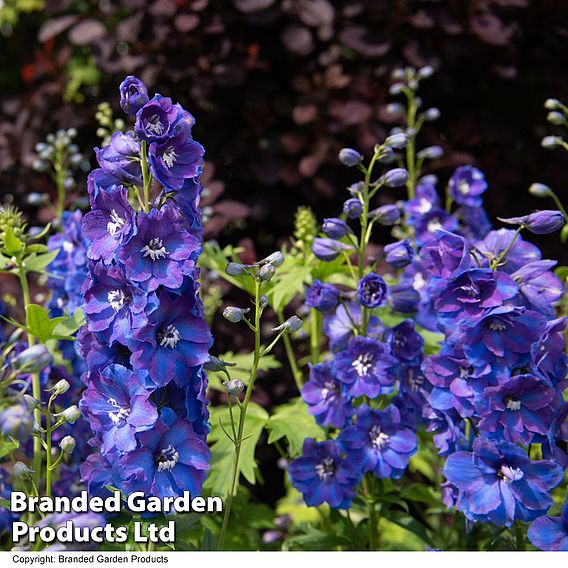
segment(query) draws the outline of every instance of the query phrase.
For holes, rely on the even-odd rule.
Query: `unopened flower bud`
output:
[[[52,396],[57,396],[61,394],[63,394],[69,390],[70,386],[69,382],[64,379],[59,380],[56,384],[52,387],[45,390],[52,392]]]
[[[325,238],[315,238],[312,248],[313,254],[319,259],[326,262],[333,261],[339,254],[344,253],[351,254],[355,250],[353,246],[333,239]]]
[[[408,179],[409,175],[407,170],[403,168],[395,168],[388,171],[380,178],[379,182],[387,186],[392,188],[399,187],[405,185]]]
[[[502,219],[503,218],[498,218],[504,223],[523,226],[533,233],[539,235],[552,233],[560,229],[565,223],[564,215],[560,211],[554,210],[544,210],[542,211],[537,211],[526,216]]]
[[[232,306],[227,306],[223,312],[223,317],[232,323],[237,323],[241,321],[246,313],[250,312],[250,308],[244,309]]]
[[[13,358],[11,364],[14,370],[19,372],[34,373],[39,373],[52,363],[53,358],[44,345],[38,344],[26,349]]]
[[[272,329],[272,331],[280,332],[293,333],[299,331],[302,327],[302,320],[296,316],[292,316],[284,322],[284,323],[277,327]]]
[[[432,122],[437,120],[440,116],[440,112],[438,108],[434,107],[433,107],[424,111],[422,114],[424,121],[428,122]]]
[[[562,125],[565,121],[564,115],[561,113],[557,111],[553,111],[548,113],[547,117],[546,117],[548,122],[554,125]]]
[[[370,218],[374,218],[381,224],[386,226],[390,226],[395,224],[399,220],[401,215],[399,207],[395,205],[389,204],[380,207],[370,212],[369,215]]]
[[[24,463],[20,461],[16,461],[13,466],[13,472],[15,477],[30,478],[33,471]]]
[[[270,281],[274,276],[276,272],[276,268],[271,264],[265,264],[260,268],[259,273],[259,277],[261,281],[266,282]]]
[[[276,251],[264,259],[262,260],[264,261],[261,262],[270,264],[275,267],[278,267],[283,264],[283,263],[285,259],[284,255],[279,251]]]
[[[231,262],[229,262],[225,270],[226,274],[233,276],[239,276],[247,274],[247,267],[242,264]]]
[[[444,154],[442,147],[435,145],[437,146],[432,146],[425,148],[419,152],[418,151],[417,157],[421,159],[428,159],[433,160],[440,159]]]
[[[434,69],[432,66],[428,65],[419,69],[417,73],[417,77],[420,79],[426,79],[430,77],[434,74]]]
[[[550,98],[546,100],[544,104],[544,108],[548,110],[557,110],[561,108],[562,104],[558,99]]]
[[[233,379],[223,383],[226,389],[228,394],[233,396],[237,396],[244,391],[245,386],[242,380],[238,379]]]
[[[31,395],[27,394],[24,394],[23,397],[24,402],[30,410],[32,410],[39,406],[41,406],[42,403]]]
[[[386,245],[384,248],[385,260],[393,269],[399,269],[403,268],[411,263],[415,255],[415,251],[409,239],[404,239],[404,240]]]
[[[555,136],[545,136],[541,141],[541,146],[546,149],[553,149],[559,146],[563,141],[561,137]]]
[[[358,165],[362,161],[363,157],[359,152],[351,148],[343,148],[339,153],[339,159],[342,164],[346,166],[351,167]]]
[[[216,372],[225,371],[227,367],[232,367],[237,364],[224,361],[214,356],[210,356],[210,359],[204,365],[204,370],[211,372]]]
[[[350,219],[356,219],[361,215],[362,211],[362,205],[361,201],[357,198],[352,198],[345,201],[343,205],[343,213]]]
[[[389,94],[394,96],[399,94],[401,93],[404,86],[402,83],[393,83],[389,88]]]
[[[76,444],[75,438],[69,435],[62,438],[62,439],[59,444],[60,449],[65,453],[70,454],[72,453],[75,448]]]
[[[540,198],[548,197],[552,193],[552,189],[548,186],[544,184],[540,183],[533,183],[529,188],[529,193],[534,196]]]
[[[338,218],[326,218],[323,222],[322,230],[327,237],[337,240],[341,239],[343,237],[347,234],[352,232],[351,228],[342,220]]]
[[[386,105],[385,109],[388,114],[395,115],[400,115],[404,113],[404,108],[402,104],[398,103],[390,103]]]
[[[385,145],[389,146],[396,149],[402,149],[407,145],[408,141],[408,137],[403,133],[397,133],[391,135],[387,137],[385,141]]]
[[[268,305],[269,302],[267,296],[263,294],[259,298],[259,304],[261,309],[265,309]]]
[[[55,416],[62,417],[67,423],[74,424],[81,415],[80,411],[77,405],[74,405],[64,410],[60,413]]]

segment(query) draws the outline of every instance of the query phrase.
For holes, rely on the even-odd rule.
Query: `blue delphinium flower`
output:
[[[568,498],[562,509],[560,517],[544,516],[540,517],[533,521],[528,530],[528,537],[531,543],[536,547],[545,551],[568,551]]]
[[[345,384],[337,378],[334,366],[330,361],[310,366],[310,379],[303,385],[301,393],[303,399],[308,406],[308,411],[315,416],[318,423],[333,426],[340,428],[344,426],[348,418],[352,415],[351,398],[346,392]]]
[[[397,269],[403,268],[412,262],[415,255],[415,250],[408,238],[385,246],[383,252],[384,252],[385,260],[392,268]]]
[[[472,452],[461,451],[450,455],[446,461],[443,471],[448,481],[458,489],[458,496],[456,507],[463,512],[470,521],[491,522],[499,526],[510,526],[517,520],[528,522],[544,514],[554,502],[548,492],[561,482],[563,475],[562,467],[552,461],[531,461],[524,450],[508,442],[495,442],[485,438],[478,438],[474,443]]]
[[[339,302],[340,296],[339,290],[333,285],[321,282],[320,280],[316,279],[312,285],[308,289],[306,293],[306,305],[322,312],[329,312],[336,308]]]
[[[554,317],[554,307],[558,302],[564,292],[564,288],[561,281],[551,270],[557,263],[549,260],[538,260],[530,263],[516,270],[511,276],[518,286],[527,307],[540,312],[549,317]]]
[[[378,478],[400,478],[403,474],[411,457],[417,450],[417,441],[416,434],[410,429],[402,424],[400,412],[393,404],[382,411],[374,410],[364,407],[358,407],[356,425],[345,428],[340,435],[340,441],[349,453],[351,457],[361,468],[362,473],[373,472]]]
[[[375,273],[369,273],[359,281],[357,291],[357,297],[360,304],[365,307],[370,308],[375,308],[384,305],[387,300],[388,288],[386,283],[382,277]]]
[[[456,169],[449,181],[449,193],[454,202],[471,207],[479,207],[482,203],[481,195],[487,190],[487,184],[484,174],[479,170],[471,166],[461,166]]]
[[[317,442],[311,439],[306,439],[303,445],[302,456],[292,461],[289,465],[288,471],[293,486],[303,494],[306,504],[315,507],[327,502],[330,507],[337,509],[348,509],[356,495],[356,487],[359,481],[360,474],[352,459],[343,458],[344,451],[340,443],[336,440]]]
[[[131,133],[115,132],[111,137],[109,144],[101,149],[95,148],[96,158],[101,168],[106,174],[115,178],[114,183],[123,183],[127,185],[140,184],[142,180],[142,172],[139,158],[140,152],[140,141]]]
[[[394,377],[392,371],[396,364],[396,359],[389,353],[385,344],[368,337],[355,337],[350,340],[346,350],[336,354],[334,361],[337,371],[338,378],[346,385],[348,393],[354,397],[363,395],[374,398],[380,394],[387,394],[393,391],[394,385]]]
[[[199,495],[208,469],[211,453],[204,440],[195,433],[190,423],[177,417],[174,411],[165,407],[151,430],[138,434],[140,447],[125,454],[119,461],[118,472],[124,480],[124,487],[127,492],[141,491],[161,498],[180,495],[185,491],[189,491],[192,497]]]
[[[152,428],[157,419],[158,415],[155,405],[149,400],[151,393],[145,386],[144,372],[134,372],[118,364],[111,364],[102,371],[91,373],[89,377],[89,386],[83,395],[80,405],[81,410],[89,420],[93,430],[102,435],[102,450],[107,452],[115,448],[123,452],[134,450],[136,446],[135,434]]]
[[[120,100],[120,106],[127,115],[131,116],[135,116],[139,109],[143,107],[149,100],[147,87],[137,78],[133,76],[127,76],[120,85],[119,89],[121,97]]]

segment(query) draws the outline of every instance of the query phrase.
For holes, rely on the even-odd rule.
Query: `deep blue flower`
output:
[[[192,497],[199,495],[208,469],[211,453],[205,441],[196,435],[190,423],[177,417],[170,408],[165,407],[161,410],[160,417],[152,430],[137,434],[141,447],[126,454],[121,458],[118,470],[124,481],[123,485],[126,492],[142,491],[148,496],[166,497],[183,495],[183,491],[189,491]]]
[[[531,461],[524,450],[508,442],[494,442],[484,438],[479,438],[474,441],[473,452],[460,451],[449,456],[444,467],[444,475],[458,490],[457,508],[463,512],[470,521],[491,522],[499,526],[511,526],[516,520],[528,522],[544,514],[553,503],[549,491],[561,482],[563,476],[562,467],[551,461]]]
[[[393,405],[389,405],[385,410],[381,411],[364,408],[358,410],[356,425],[345,428],[341,433],[339,439],[350,455],[354,462],[358,463],[363,473],[372,471],[378,478],[401,478],[411,457],[417,450],[417,441],[416,434],[408,428],[403,426],[399,410]]]
[[[339,302],[340,293],[336,287],[330,284],[323,283],[319,280],[316,279],[312,285],[307,289],[306,296],[306,305],[322,312],[328,312],[336,308]]]
[[[361,215],[362,211],[362,204],[359,198],[350,198],[344,202],[343,207],[343,213],[350,219],[356,219]]]
[[[394,225],[401,217],[401,213],[400,208],[396,205],[391,204],[387,204],[379,207],[369,212],[369,218],[373,219],[380,223],[381,225],[388,226]]]
[[[450,232],[440,230],[434,234],[434,238],[420,250],[420,256],[422,260],[422,265],[433,277],[440,278],[447,280],[453,278],[462,272],[470,268],[471,264],[470,250],[470,246],[466,239],[460,236]]]
[[[88,254],[90,259],[103,261],[109,263],[113,258],[117,249],[129,239],[135,229],[135,219],[134,212],[128,201],[128,191],[122,186],[113,185],[106,189],[101,189],[93,201],[93,210],[86,214],[82,223],[82,229],[85,236],[89,241]]]
[[[462,221],[462,226],[457,231],[471,241],[474,242],[484,238],[492,228],[492,224],[486,211],[483,207],[471,207],[463,205],[453,214]]]
[[[390,286],[390,293],[388,297],[388,303],[393,311],[397,311],[403,314],[410,314],[416,312],[421,299],[420,294],[410,283],[403,283]]]
[[[344,148],[340,150],[338,157],[341,163],[346,166],[351,167],[358,165],[362,161],[363,157],[359,152],[351,148]]]
[[[160,144],[156,143],[150,144],[149,155],[149,160],[153,175],[167,190],[181,190],[184,186],[185,180],[194,178],[200,174],[203,163],[204,149],[200,144],[191,138],[189,129],[183,128],[173,137],[166,140]]]
[[[465,354],[473,365],[483,365],[496,360],[503,364],[512,364],[519,355],[529,353],[531,345],[543,331],[546,323],[545,317],[536,312],[521,307],[501,306],[491,310],[477,322],[466,322],[463,328],[456,333],[463,343]]]
[[[446,326],[454,325],[458,320],[466,319],[470,322],[480,318],[490,310],[503,305],[511,305],[513,300],[518,293],[518,287],[514,280],[507,274],[485,269],[471,269],[462,273],[439,290],[434,306],[439,313],[441,322]]]
[[[336,352],[346,348],[350,338],[354,335],[356,328],[361,326],[362,320],[361,306],[358,303],[352,302],[348,304],[342,304],[338,306],[334,315],[329,316],[324,319],[323,326],[324,332],[330,340],[330,347],[332,351]],[[383,327],[379,319],[374,316],[370,316],[367,327],[367,335],[371,337],[379,337],[383,331]]]
[[[148,314],[157,308],[158,303],[155,293],[149,293],[125,277],[123,270],[117,266],[106,267],[99,263],[91,268],[91,274],[87,279],[83,290],[84,298],[84,310],[89,330],[95,332],[102,332],[111,345],[115,340],[124,342],[131,333],[147,324],[148,320]]]
[[[479,170],[471,166],[461,166],[456,169],[449,181],[449,193],[454,202],[463,205],[471,207],[479,207],[482,202],[481,195],[487,190],[487,184],[484,174]]]
[[[97,168],[90,172],[87,179],[87,188],[90,200],[91,207],[95,204],[95,200],[101,190],[107,190],[113,186],[120,185],[119,180],[107,171],[101,168]]]
[[[140,144],[139,140],[135,138],[131,132],[115,132],[111,137],[109,144],[101,149],[95,148],[96,158],[102,170],[106,173],[125,185],[141,184],[142,178],[142,172],[140,162]]]
[[[386,283],[382,277],[375,273],[369,273],[359,281],[357,289],[357,297],[360,304],[365,307],[370,308],[375,308],[384,305],[387,300],[388,288]]]
[[[536,547],[545,551],[568,551],[568,500],[566,500],[560,517],[543,516],[533,521],[528,530],[528,537],[531,543]]]
[[[337,376],[347,387],[347,392],[354,397],[363,395],[374,398],[380,394],[387,394],[392,392],[394,384],[393,368],[396,364],[396,360],[387,350],[386,346],[375,339],[359,336],[351,339],[346,350],[336,354],[334,361],[337,371]]]
[[[390,346],[392,354],[404,364],[409,365],[417,365],[422,360],[424,345],[424,340],[420,334],[416,331],[414,321],[407,319],[394,327],[387,330],[384,335],[385,342]]]
[[[138,232],[118,251],[118,260],[124,266],[126,276],[149,291],[154,291],[160,285],[175,289],[181,287],[184,276],[192,273],[195,267],[195,262],[201,250],[201,245],[198,239],[186,231],[179,225],[177,213],[172,207],[167,206],[160,210],[153,209],[148,214],[138,213]]]
[[[24,445],[29,439],[32,432],[34,423],[33,414],[24,404],[14,404],[6,408],[0,413],[0,430],[5,437],[12,437]]]
[[[549,379],[552,384],[557,385],[567,377],[568,373],[568,356],[566,353],[566,339],[565,332],[568,319],[564,317],[557,319],[548,321],[542,333],[535,343],[531,347],[531,358],[534,366]]]
[[[520,268],[510,275],[519,287],[528,308],[538,311],[549,317],[554,317],[554,306],[560,299],[565,291],[561,281],[551,270],[557,263],[556,261],[546,260],[539,260],[530,263]]]
[[[429,212],[417,218],[413,221],[415,229],[416,243],[419,246],[423,246],[434,239],[437,231],[443,230],[449,232],[454,232],[458,227],[458,222],[456,218],[440,208],[432,208]]]
[[[149,315],[147,325],[136,331],[131,342],[132,354],[131,363],[138,369],[146,369],[153,382],[160,387],[173,380],[183,385],[190,368],[204,364],[208,359],[208,349],[211,343],[211,333],[204,319],[196,313],[196,292],[190,288],[181,295],[175,297],[162,290],[158,290],[159,307]]]
[[[359,472],[353,462],[342,457],[342,447],[337,440],[330,440],[322,442],[316,442],[311,439],[305,439],[303,446],[302,456],[292,461],[289,466],[288,471],[293,486],[303,494],[305,502],[309,506],[317,507],[325,502],[331,507],[337,509],[348,509],[356,495],[356,489],[359,479]]]
[[[500,257],[506,251],[506,257],[500,262],[499,270],[509,273],[513,273],[520,268],[534,261],[541,259],[541,254],[538,248],[533,244],[523,240],[521,236],[517,236],[515,240],[516,230],[501,229],[496,231],[490,231],[482,241],[477,242],[475,246],[478,251],[478,258],[486,267],[492,261]]]
[[[135,434],[152,428],[158,417],[158,413],[153,403],[149,399],[152,392],[145,388],[144,372],[134,372],[120,365],[112,364],[103,370],[90,374],[88,387],[83,394],[80,405],[81,410],[89,420],[92,430],[101,436],[102,444],[102,451],[106,453],[115,448],[123,452],[134,450],[136,446]]]
[[[330,361],[310,366],[310,380],[303,385],[301,393],[303,399],[308,406],[308,411],[315,416],[318,423],[339,428],[344,426],[348,417],[352,415],[351,397],[347,395],[345,385],[337,378],[334,366]]]
[[[394,269],[398,269],[403,268],[412,262],[415,255],[415,250],[409,239],[404,239],[404,240],[386,245],[383,250],[386,262]]]
[[[422,410],[423,416],[427,423],[427,432],[434,432],[433,441],[435,446],[438,450],[439,456],[447,456],[465,448],[468,441],[462,428],[463,422],[458,414],[454,410],[444,411],[435,409],[428,404],[425,404]]]
[[[149,99],[148,95],[148,91],[144,83],[134,76],[127,76],[120,85],[120,105],[125,114],[132,117],[136,115],[137,111],[147,103]]]
[[[193,116],[176,104],[174,105],[169,98],[156,94],[151,100],[138,110],[134,130],[136,134],[140,139],[148,142],[161,144],[177,134],[178,129],[191,129],[195,122]]]
[[[489,433],[496,433],[502,438],[511,442],[525,445],[531,442],[535,434],[545,435],[550,428],[553,412],[552,403],[555,397],[555,390],[543,379],[529,374],[515,376],[503,381],[500,385],[487,388],[477,401],[476,408],[481,417],[478,427],[481,431]]]
[[[351,228],[346,224],[346,222],[338,218],[326,218],[323,222],[322,230],[325,235],[330,238],[336,240],[343,238],[347,234],[352,232]]]

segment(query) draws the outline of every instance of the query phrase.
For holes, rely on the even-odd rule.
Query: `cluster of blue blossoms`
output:
[[[150,100],[144,83],[133,77],[127,77],[120,87],[122,110],[135,121],[133,131],[114,133],[108,146],[96,150],[99,167],[89,174],[88,185],[91,209],[83,219],[82,230],[87,243],[87,276],[82,289],[86,325],[79,333],[79,349],[88,367],[82,378],[86,387],[79,406],[95,435],[89,443],[97,450],[87,458],[81,469],[82,477],[91,493],[100,493],[106,484],[119,488],[128,494],[134,491],[160,497],[178,495],[185,490],[198,496],[209,466],[210,452],[205,441],[208,432],[207,381],[203,368],[213,339],[203,317],[203,308],[198,291],[199,269],[195,266],[201,251],[200,177],[204,150],[192,137],[193,116],[179,105],[157,94]]]
[[[541,235],[558,230],[565,223],[561,212],[544,210],[524,217],[501,220],[518,228],[493,230],[481,203],[487,185],[484,175],[474,167],[464,166],[457,169],[448,182],[446,208],[440,203],[434,175],[420,179],[412,199],[372,211],[369,218],[380,216],[383,225],[398,225],[394,233],[408,237],[383,248],[390,285],[374,269],[359,280],[356,294],[317,280],[307,291],[306,305],[325,313],[324,327],[333,357],[313,367],[301,394],[318,423],[327,426],[330,439],[324,442],[306,441],[302,456],[289,465],[290,478],[310,506],[326,502],[333,508],[348,508],[365,473],[381,478],[400,478],[417,448],[417,430],[433,431],[433,441],[444,460],[444,502],[463,512],[469,522],[487,522],[510,527],[515,521],[534,522],[528,532],[532,543],[544,549],[568,549],[567,508],[560,519],[544,516],[553,503],[550,491],[560,483],[568,463],[566,420],[568,405],[563,398],[568,370],[565,335],[567,319],[556,319],[554,307],[565,290],[552,270],[556,262],[542,259],[538,248],[521,237],[522,229]],[[345,201],[343,219],[325,219],[323,228],[326,238],[316,239],[313,250],[317,257],[327,261],[356,251],[347,221],[364,215],[359,197]],[[421,329],[444,334],[438,353],[426,355]],[[393,328],[384,326],[378,316],[383,312],[391,322],[398,312],[404,314]]]

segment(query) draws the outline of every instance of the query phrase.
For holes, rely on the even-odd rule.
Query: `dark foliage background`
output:
[[[152,89],[178,100],[198,118],[193,134],[206,147],[208,161],[204,179],[213,216],[207,227],[207,237],[246,245],[250,255],[270,253],[291,231],[297,205],[309,203],[320,217],[336,215],[355,173],[339,164],[336,156],[341,146],[352,146],[368,152],[392,125],[385,111],[392,68],[402,65],[433,65],[437,72],[421,93],[426,105],[441,108],[441,119],[423,130],[422,145],[442,144],[447,155],[431,167],[444,183],[455,165],[473,162],[485,171],[491,187],[485,198],[491,216],[511,216],[550,206],[527,195],[529,183],[537,180],[553,185],[561,196],[568,197],[568,171],[562,151],[543,151],[539,140],[553,128],[546,124],[543,101],[552,96],[568,102],[568,2],[557,0],[99,0],[34,0],[37,11],[16,14],[17,0],[6,0],[0,15],[0,202],[10,193],[32,220],[45,221],[49,211],[26,206],[27,193],[53,191],[50,178],[32,171],[34,145],[59,127],[77,127],[81,147],[94,164],[91,148],[99,143],[94,116],[98,103],[108,100],[118,115],[118,85],[127,73],[139,75]],[[281,474],[268,447],[260,451],[268,500],[277,497],[269,488],[281,485]],[[275,381],[257,392],[261,404],[287,400],[290,381]],[[539,240],[547,256],[568,264],[568,254],[555,235]],[[234,351],[247,342],[220,323],[217,338],[230,337]]]
[[[527,195],[528,184],[537,180],[553,184],[562,193],[568,180],[561,153],[542,150],[538,142],[548,129],[542,104],[547,97],[568,98],[567,50],[568,44],[568,5],[562,0],[191,0],[46,0],[44,10],[19,15],[19,21],[3,22],[0,55],[0,191],[22,196],[31,191],[48,189],[48,180],[30,171],[34,144],[55,128],[74,126],[80,130],[80,142],[84,151],[96,144],[94,113],[98,103],[107,99],[117,108],[117,86],[126,74],[137,74],[156,90],[180,100],[198,119],[195,135],[207,148],[209,163],[206,179],[212,188],[210,202],[218,197],[215,221],[209,226],[210,235],[217,236],[230,223],[239,236],[250,235],[264,251],[273,248],[276,239],[290,232],[294,209],[300,202],[313,205],[319,216],[335,213],[353,173],[337,164],[337,149],[348,144],[368,151],[390,126],[385,115],[390,72],[395,65],[433,65],[438,71],[422,92],[426,104],[440,107],[442,119],[424,133],[423,142],[443,144],[447,156],[432,167],[444,180],[456,163],[474,162],[486,172],[492,189],[487,196],[489,213],[510,215],[545,206]],[[559,254],[554,236],[544,244],[549,255]],[[248,216],[246,223],[229,222]]]

